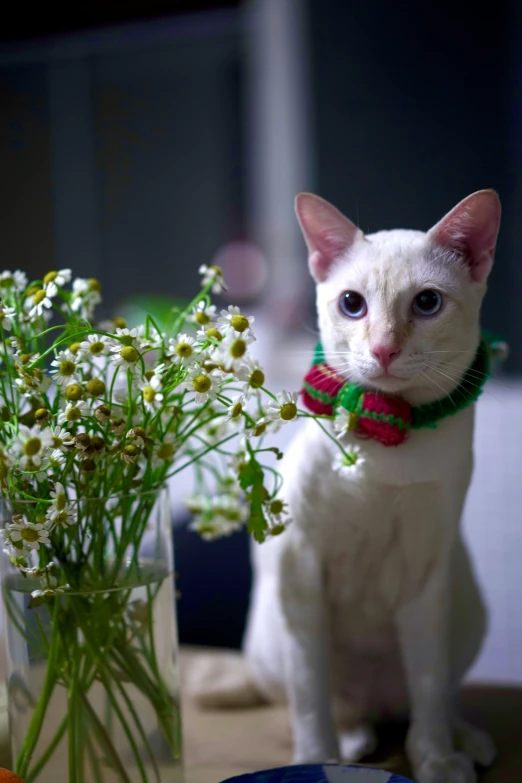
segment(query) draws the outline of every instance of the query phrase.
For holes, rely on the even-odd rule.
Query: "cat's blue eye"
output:
[[[438,291],[431,289],[427,289],[417,294],[413,301],[413,309],[414,313],[420,316],[425,317],[433,316],[441,310],[443,302],[442,296]]]
[[[367,307],[365,299],[358,293],[353,291],[346,291],[340,296],[339,305],[340,309],[343,314],[351,318],[361,318],[367,313]]]

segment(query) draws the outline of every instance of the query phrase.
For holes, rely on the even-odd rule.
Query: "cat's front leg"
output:
[[[455,685],[452,681],[450,670],[449,610],[450,600],[449,553],[440,557],[426,585],[420,594],[400,609],[397,614],[397,626],[410,697],[411,720],[407,740],[407,750],[417,783],[475,783],[476,777],[472,760],[466,755],[455,751],[453,735],[453,690]]]
[[[329,661],[329,636],[320,557],[311,544],[295,528],[287,533],[287,544],[280,562],[280,594],[286,625],[286,631],[284,643],[285,680],[294,740],[294,763],[319,763],[337,759],[339,755],[330,702]]]

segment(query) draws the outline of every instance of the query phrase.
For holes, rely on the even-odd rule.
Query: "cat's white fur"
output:
[[[365,462],[350,474],[342,475],[331,468],[338,448],[312,420],[296,436],[283,461],[284,493],[294,522],[282,536],[253,549],[255,579],[244,651],[248,667],[244,686],[270,700],[289,700],[296,762],[320,762],[341,757],[359,758],[374,747],[372,720],[388,716],[410,714],[407,748],[417,783],[472,783],[475,779],[474,762],[490,763],[494,752],[489,737],[458,720],[454,701],[459,682],[480,648],[486,623],[484,607],[459,530],[459,521],[472,471],[473,405],[441,421],[436,429],[413,430],[405,443],[395,448],[345,435],[343,446],[362,445]],[[350,380],[368,388],[399,394],[415,405],[441,398],[453,390],[473,359],[479,340],[479,312],[493,258],[500,216],[499,198],[491,191],[481,191],[465,199],[428,233],[404,230],[384,231],[365,236],[332,206],[312,194],[300,194],[296,210],[308,246],[311,271],[316,280],[319,324],[326,360]],[[427,287],[443,293],[442,311],[433,317],[417,317],[411,309],[414,296]],[[358,320],[344,316],[339,307],[339,296],[346,290],[358,291],[367,301],[367,314]],[[399,350],[386,375],[372,351],[381,344]]]

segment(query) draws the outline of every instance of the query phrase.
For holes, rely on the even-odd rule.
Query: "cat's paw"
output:
[[[496,755],[496,749],[493,741],[487,732],[472,725],[464,721],[459,720],[455,723],[454,730],[456,747],[475,761],[475,763],[486,767],[492,764]]]
[[[476,783],[477,778],[474,768],[473,762],[468,756],[463,753],[453,753],[444,757],[430,752],[419,765],[414,765],[414,776],[417,783]]]
[[[377,738],[372,727],[365,724],[362,724],[351,730],[344,731],[339,734],[339,748],[341,759],[346,762],[357,761],[372,753],[375,749],[377,745]]]

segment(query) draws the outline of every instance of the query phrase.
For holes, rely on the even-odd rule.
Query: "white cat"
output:
[[[390,448],[373,439],[362,441],[349,431],[341,441],[346,449],[359,445],[365,458],[350,471],[338,472],[332,468],[339,449],[312,420],[293,441],[283,460],[284,492],[294,522],[283,535],[253,549],[255,578],[244,652],[243,679],[200,687],[200,701],[210,703],[245,702],[257,692],[272,701],[289,699],[296,763],[359,758],[374,748],[373,721],[381,717],[410,714],[407,749],[417,783],[471,783],[476,780],[474,763],[491,764],[495,751],[486,734],[459,720],[454,703],[460,681],[479,650],[486,626],[484,607],[459,530],[459,521],[472,471],[473,404],[438,422],[438,427],[412,430],[403,444]],[[415,407],[445,397],[457,387],[465,371],[472,365],[480,340],[479,314],[493,260],[500,219],[500,202],[495,192],[485,189],[463,200],[427,233],[407,230],[383,231],[366,236],[328,202],[306,192],[297,196],[296,209],[309,252],[309,267],[316,282],[319,325],[325,360],[348,380],[366,389],[399,395]]]

